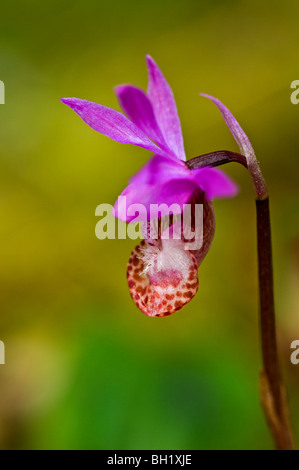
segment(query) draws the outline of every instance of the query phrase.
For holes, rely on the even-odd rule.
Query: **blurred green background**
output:
[[[126,264],[135,242],[131,240],[98,240],[95,236],[95,206],[104,202],[113,204],[129,178],[150,158],[147,150],[119,144],[91,130],[58,100],[66,95],[84,98],[119,109],[112,87],[129,82],[146,89],[145,53],[155,58],[173,88],[182,122],[186,150],[189,157],[219,149],[238,150],[215,105],[197,96],[200,91],[216,95],[231,109],[249,135],[260,160],[271,194],[276,297],[281,358],[289,390],[294,426],[299,438],[299,366],[290,364],[290,341],[299,338],[299,233],[298,229],[299,107],[290,103],[290,83],[298,77],[299,3],[295,0],[278,1],[238,0],[163,0],[114,2],[53,0],[47,4],[31,0],[1,2],[0,78],[6,85],[6,104],[0,107],[0,297],[1,301],[0,338],[6,344],[6,365],[0,365],[0,448],[11,449],[272,449],[272,442],[259,405],[258,378],[261,363],[258,330],[254,191],[245,169],[233,164],[224,169],[240,184],[241,192],[236,199],[215,201],[217,231],[212,247],[199,272],[200,289],[194,300],[180,312],[163,319],[151,319],[139,312],[130,298],[126,282]]]

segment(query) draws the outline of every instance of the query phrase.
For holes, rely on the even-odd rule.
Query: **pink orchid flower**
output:
[[[99,104],[78,98],[64,98],[60,100],[71,108],[92,128],[118,142],[140,146],[151,151],[154,155],[149,161],[132,179],[120,196],[126,196],[126,205],[141,204],[147,209],[146,216],[139,216],[147,225],[151,204],[163,204],[169,206],[177,203],[182,213],[186,204],[190,204],[194,208],[196,204],[203,204],[203,242],[201,248],[194,250],[186,249],[186,239],[164,239],[160,236],[154,240],[145,232],[145,238],[132,252],[127,269],[127,276],[130,293],[135,303],[142,312],[149,316],[162,317],[167,316],[180,309],[192,299],[198,290],[198,268],[208,251],[213,239],[215,228],[214,212],[211,200],[215,198],[232,197],[237,193],[237,185],[221,170],[210,167],[191,169],[187,166],[180,122],[172,90],[152,57],[146,56],[149,80],[147,93],[133,85],[123,85],[116,87],[116,94],[120,104],[127,116],[117,111]],[[129,216],[122,206],[123,197],[118,199],[114,207],[116,218],[129,222],[136,217]]]

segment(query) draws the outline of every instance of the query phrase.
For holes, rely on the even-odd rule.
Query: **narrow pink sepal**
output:
[[[61,101],[75,111],[82,119],[85,123],[98,132],[107,136],[116,141],[121,143],[137,145],[159,154],[161,151],[147,136],[144,132],[121,113],[113,109],[90,101],[76,98],[62,98]]]
[[[114,88],[121,107],[132,122],[137,126],[151,139],[161,148],[165,149],[167,157],[172,156],[172,151],[168,148],[157,122],[154,112],[152,104],[145,92],[139,88],[131,85],[120,85]],[[176,158],[174,154],[172,158]]]
[[[180,160],[186,160],[181,126],[174,98],[173,93],[169,85],[155,61],[147,54],[146,58],[148,69],[149,80],[147,93],[153,107],[156,119],[168,146]]]

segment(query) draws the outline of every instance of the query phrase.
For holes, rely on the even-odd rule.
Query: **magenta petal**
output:
[[[249,162],[256,159],[254,151],[249,139],[243,130],[238,122],[229,110],[221,101],[214,97],[210,95],[201,93],[200,95],[205,97],[209,99],[217,106],[221,113],[227,125],[238,145],[242,154],[245,155],[248,161]]]
[[[139,172],[130,179],[130,183],[133,183],[141,186],[142,184],[156,185],[168,183],[171,179],[192,179],[192,172],[188,169],[184,163],[180,161],[158,156],[153,156],[141,169]]]
[[[113,215],[120,220],[127,222],[131,221],[136,218],[133,214],[129,215],[127,213],[128,207],[133,204],[146,204],[151,195],[155,190],[155,186],[145,185],[139,188],[137,184],[132,183],[127,186],[122,192],[118,198],[114,205],[113,211]],[[140,216],[140,220],[147,220],[147,216],[143,218],[143,214],[139,214]],[[146,208],[147,211],[147,205]]]
[[[62,98],[61,101],[75,111],[83,120],[87,124],[93,129],[121,143],[132,144],[145,148],[155,153],[161,153],[160,149],[133,123],[127,119],[124,115],[112,109],[102,105],[82,99],[74,98]]]
[[[122,108],[132,122],[138,126],[144,133],[157,143],[160,147],[164,147],[168,153],[172,153],[167,147],[167,146],[161,131],[157,123],[153,108],[151,103],[144,91],[136,87],[129,85],[120,85],[115,88],[116,95]]]
[[[114,215],[121,220],[129,222],[136,218],[134,215],[128,216],[127,211],[128,207],[133,204],[141,204],[144,206],[144,210],[139,213],[138,221],[143,221],[150,220],[150,204],[161,204],[168,205],[177,204],[179,209],[176,213],[182,212],[183,204],[187,204],[191,196],[198,186],[195,181],[180,179],[177,180],[172,180],[165,184],[156,186],[143,184],[141,188],[140,185],[132,183],[126,187],[114,205]],[[161,216],[168,215],[168,210],[166,207],[162,207]]]
[[[205,192],[208,200],[215,198],[234,197],[238,192],[238,187],[235,182],[219,169],[211,168],[201,168],[192,171],[193,178],[201,189]]]
[[[149,78],[148,91],[148,95],[153,107],[156,119],[168,146],[180,160],[186,160],[186,159],[180,122],[173,94],[171,89],[158,66],[150,56],[146,56]]]

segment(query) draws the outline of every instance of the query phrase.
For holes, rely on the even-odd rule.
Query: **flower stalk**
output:
[[[186,164],[189,169],[194,169],[203,168],[208,166],[213,167],[219,166],[224,164],[232,162],[236,162],[241,164],[247,168],[247,161],[245,156],[238,153],[233,152],[229,151],[215,151],[215,152],[204,154],[198,157],[193,158],[187,161]]]
[[[271,230],[269,203],[269,198],[263,176],[258,165],[248,165],[244,155],[228,151],[219,151],[193,158],[186,163],[189,168],[199,168],[203,165],[217,166],[231,162],[237,162],[248,168],[253,181],[256,192],[257,247],[258,251],[259,306],[260,322],[260,330],[263,367],[260,376],[260,395],[262,407],[277,449],[282,450],[291,450],[295,449],[293,434],[290,422],[290,415],[285,383],[282,376],[279,364],[276,334],[276,327],[274,301],[273,276]]]
[[[271,235],[270,213],[269,206],[269,196],[262,199],[256,198],[257,234],[258,258],[259,289],[260,311],[260,328],[262,348],[263,365],[263,369],[260,376],[260,388],[261,400],[265,415],[272,433],[277,449],[282,450],[294,450],[294,441],[289,416],[290,416],[285,384],[280,370],[277,347],[273,284],[273,277]]]

